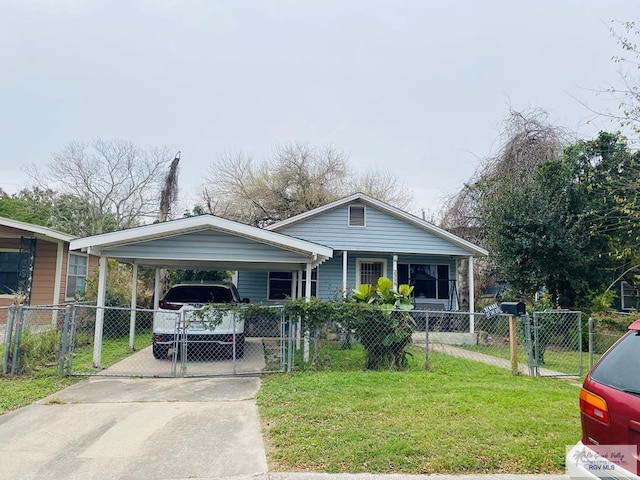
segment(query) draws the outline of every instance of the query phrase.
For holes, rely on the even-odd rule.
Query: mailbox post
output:
[[[513,375],[519,375],[517,352],[517,324],[516,317],[525,315],[525,306],[523,302],[502,302],[500,305],[502,312],[509,315],[509,333],[510,349],[511,369]]]

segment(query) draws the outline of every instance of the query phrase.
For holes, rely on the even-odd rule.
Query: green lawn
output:
[[[50,364],[31,369],[29,375],[17,376],[0,376],[0,414],[28,405],[83,379],[85,377],[57,377],[57,365]],[[119,338],[103,339],[102,366],[109,366],[131,354],[128,344],[128,337]],[[93,344],[88,344],[74,349],[74,371],[78,371],[90,373],[96,370],[92,367]],[[150,333],[136,335],[135,345],[137,351],[151,344],[151,337]],[[3,350],[0,346],[0,356]]]
[[[360,370],[300,372],[266,377],[258,397],[270,467],[279,471],[354,472],[427,474],[432,473],[549,473],[563,471],[565,446],[576,443],[580,436],[577,387],[564,380],[512,376],[509,371],[439,354],[432,354],[430,372],[415,365],[409,370],[401,372],[373,372]],[[362,352],[355,349],[333,354],[341,356],[352,366],[362,364],[355,360]]]
[[[578,351],[573,351],[558,349],[550,346],[545,352],[544,359],[544,363],[539,367],[569,375],[574,375],[578,373],[580,357]],[[503,345],[491,345],[487,346],[477,345],[460,345],[459,347],[468,350],[504,359],[510,359],[510,348],[508,344]],[[518,348],[518,363],[525,366],[528,362],[527,355],[525,348]],[[589,368],[589,354],[586,352],[582,352],[582,374],[585,376]],[[594,361],[598,359],[600,355],[594,355]]]

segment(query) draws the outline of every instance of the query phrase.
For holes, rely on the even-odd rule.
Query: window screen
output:
[[[349,207],[349,226],[365,227],[365,207],[363,206],[354,205]]]

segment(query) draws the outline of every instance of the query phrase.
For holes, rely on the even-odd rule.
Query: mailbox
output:
[[[520,316],[525,315],[525,304],[522,302],[501,302],[500,306],[503,313],[515,316]]]

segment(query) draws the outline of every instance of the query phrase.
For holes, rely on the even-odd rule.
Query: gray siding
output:
[[[334,257],[321,264],[318,271],[318,298],[324,300],[341,298],[342,292],[342,252],[336,252]],[[238,288],[241,296],[250,298],[252,303],[267,302],[267,288],[268,276],[267,272],[241,271],[238,275]],[[387,264],[386,276],[391,278],[393,266],[393,255],[373,252],[348,252],[348,259],[347,290],[349,294],[356,284],[356,264],[358,259],[381,259],[386,260]],[[408,255],[399,255],[398,264],[428,264],[449,265],[450,280],[456,280],[455,260],[436,256]],[[447,303],[444,301],[434,300],[433,303]]]
[[[237,287],[241,297],[248,297],[252,303],[263,303],[267,301],[267,291],[268,273],[263,271],[238,271],[238,283]]]
[[[117,257],[131,257],[143,259],[149,257],[149,252],[153,251],[153,257],[165,254],[175,258],[177,252],[183,260],[201,260],[232,261],[240,259],[244,261],[262,261],[306,263],[305,256],[251,240],[228,234],[209,230],[187,234],[118,247],[105,249],[105,254]]]
[[[368,205],[366,207],[366,227],[348,227],[348,205],[343,205],[303,221],[281,228],[278,232],[309,241],[328,246],[336,250],[365,251],[445,255],[470,255],[467,251],[448,241],[418,227]]]

